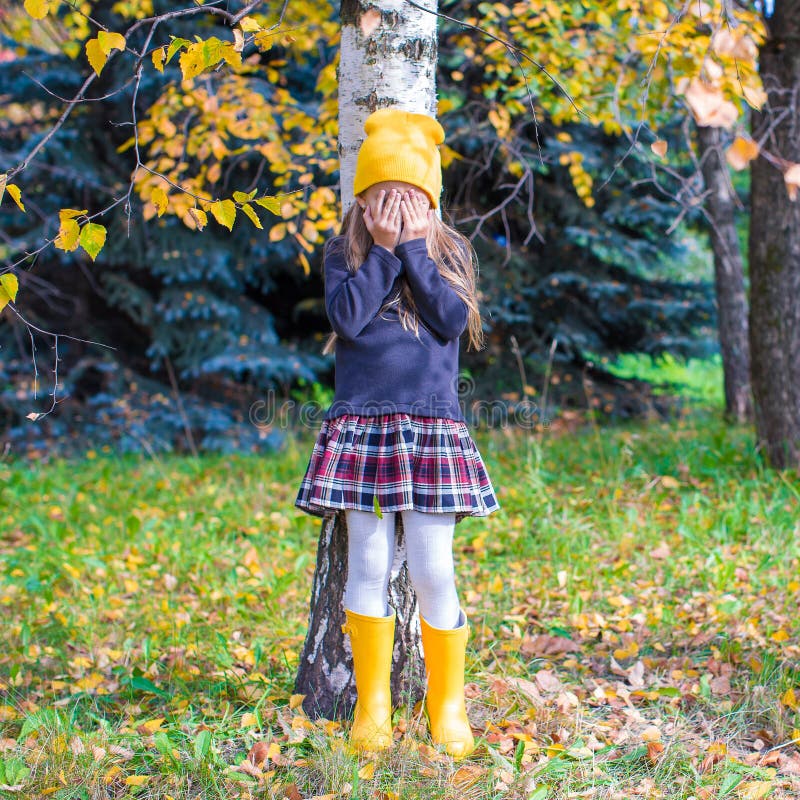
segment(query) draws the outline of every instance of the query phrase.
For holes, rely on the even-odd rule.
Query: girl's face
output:
[[[388,194],[393,188],[403,193],[413,190],[415,194],[424,199],[425,205],[425,211],[431,207],[430,200],[425,192],[421,189],[412,184],[406,182],[405,181],[383,181],[372,185],[355,198],[362,210],[369,204],[374,210],[380,191],[383,190]]]

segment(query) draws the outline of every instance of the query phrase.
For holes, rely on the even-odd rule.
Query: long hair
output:
[[[481,350],[484,342],[477,292],[478,264],[477,257],[470,241],[458,231],[445,223],[434,214],[426,238],[428,254],[437,266],[441,275],[463,299],[468,308],[468,349]],[[360,268],[373,244],[373,239],[364,222],[363,211],[358,203],[354,202],[343,218],[340,234],[326,241],[323,252],[326,259],[331,252],[343,252],[348,270],[354,274]],[[400,321],[405,330],[412,330],[419,340],[419,317],[411,288],[405,276],[400,276],[400,289],[384,302],[379,313],[396,306]],[[322,351],[323,355],[333,351],[338,335],[332,331]]]

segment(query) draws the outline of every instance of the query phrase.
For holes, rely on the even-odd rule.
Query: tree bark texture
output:
[[[714,257],[716,299],[718,308],[718,332],[723,365],[726,415],[735,421],[744,422],[752,419],[752,404],[748,331],[748,308],[741,251],[737,235],[735,220],[735,197],[726,162],[722,155],[720,128],[698,125],[697,130],[701,154],[701,165],[707,194],[706,209],[711,221],[711,240]]]
[[[379,108],[392,107],[436,117],[437,107],[435,72],[438,52],[437,29],[436,0],[418,0],[429,11],[423,11],[400,0],[342,0],[340,13],[342,25],[339,73],[339,136],[340,180],[343,214],[354,201],[352,189],[358,150],[364,137],[363,124],[368,115]]]
[[[354,201],[353,186],[357,154],[364,137],[363,124],[369,114],[381,107],[393,107],[436,117],[437,105],[435,79],[437,46],[436,0],[418,0],[424,11],[399,0],[342,0],[340,11],[342,26],[339,72],[339,135],[340,181],[343,214]],[[347,534],[345,513],[339,512],[325,519],[321,530],[311,600],[309,624],[294,691],[305,696],[303,708],[311,718],[340,719],[351,715],[356,699],[350,643],[340,628],[345,621],[343,597],[347,573]],[[395,513],[396,547],[388,599],[397,614],[391,684],[394,705],[414,703],[424,695],[425,676],[417,604],[406,567],[402,514]]]
[[[751,372],[758,443],[772,466],[800,468],[800,200],[790,201],[782,172],[791,164],[800,162],[800,0],[776,0],[772,17],[767,19],[768,35],[760,50],[759,60],[761,77],[768,99],[763,111],[753,114],[753,136],[771,156],[770,161],[761,156],[752,162],[750,243],[750,320]]]
[[[347,573],[347,534],[345,514],[341,512],[323,522],[318,546],[317,561],[311,596],[308,632],[302,653],[294,692],[306,695],[302,706],[310,718],[342,719],[352,715],[356,697],[350,641],[340,628],[345,622],[343,597]],[[389,603],[397,612],[391,684],[394,705],[413,705],[424,693],[424,671],[416,597],[410,584],[405,561],[405,547],[401,513],[395,513],[397,547],[389,586]]]

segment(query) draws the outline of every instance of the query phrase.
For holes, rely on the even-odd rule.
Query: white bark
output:
[[[364,138],[363,125],[368,115],[379,108],[392,107],[436,117],[437,109],[435,74],[437,55],[437,29],[436,0],[419,0],[419,4],[429,10],[423,11],[400,0],[343,0],[342,5],[342,23],[339,77],[339,134],[340,180],[343,214],[354,201],[353,186],[357,152]],[[380,10],[380,24],[372,31],[372,27],[377,21],[375,10]]]

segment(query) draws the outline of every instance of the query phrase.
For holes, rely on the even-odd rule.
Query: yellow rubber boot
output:
[[[437,744],[444,744],[448,753],[456,758],[462,758],[475,750],[474,738],[467,718],[464,693],[465,652],[468,635],[468,623],[462,609],[459,628],[446,630],[432,627],[420,615],[422,640],[428,684],[426,702],[432,740]]]
[[[384,618],[367,616],[345,609],[347,622],[342,628],[343,632],[349,634],[352,649],[357,697],[354,719],[350,735],[350,743],[356,749],[374,751],[384,750],[392,745],[391,698],[390,682],[395,623],[395,612]]]

